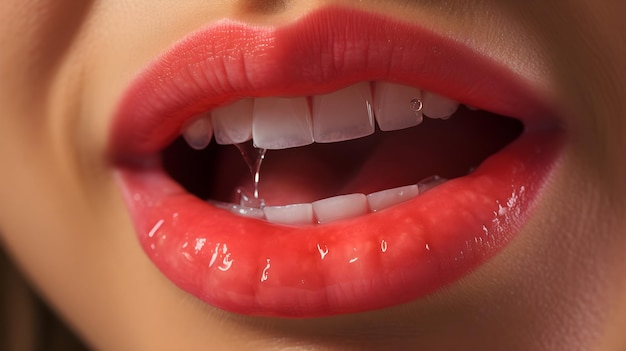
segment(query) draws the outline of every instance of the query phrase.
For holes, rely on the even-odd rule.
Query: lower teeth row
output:
[[[432,176],[416,184],[377,192],[366,195],[358,193],[338,196],[316,201],[312,203],[292,204],[281,206],[264,206],[264,200],[249,194],[244,189],[236,189],[240,200],[240,204],[227,203],[210,200],[209,202],[215,206],[243,216],[266,220],[273,223],[292,225],[323,224],[354,217],[373,212],[377,212],[392,206],[409,200],[446,181],[438,176]]]

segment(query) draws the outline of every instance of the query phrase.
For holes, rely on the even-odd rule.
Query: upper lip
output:
[[[474,173],[451,181],[426,194],[387,211],[324,226],[295,228],[227,215],[187,193],[156,167],[130,168],[123,163],[153,157],[179,135],[183,124],[197,114],[243,97],[311,95],[331,91],[363,80],[387,80],[420,87],[492,112],[521,119],[529,131],[556,119],[551,110],[518,75],[458,42],[422,28],[374,14],[333,7],[319,10],[291,25],[274,28],[256,27],[227,20],[190,34],[151,63],[131,84],[121,100],[112,128],[110,150],[143,247],[152,260],[174,283],[207,302],[234,311],[279,316],[318,316],[380,308],[412,300],[458,278],[494,254],[513,238],[528,216],[532,204],[550,170],[559,141],[552,134],[527,132],[513,144],[485,161]],[[270,275],[257,279],[271,268]]]
[[[189,35],[158,57],[132,83],[123,96],[113,126],[110,150],[114,156],[152,154],[161,150],[179,135],[182,125],[197,114],[243,97],[310,95],[332,91],[358,81],[369,80],[389,80],[436,92],[466,104],[499,114],[521,119],[528,126],[555,115],[554,110],[538,97],[522,78],[507,68],[455,41],[411,24],[398,22],[390,23],[386,18],[373,14],[353,16],[349,8],[328,8],[315,14],[316,18],[310,26],[290,25],[279,27],[251,27],[246,24],[229,20],[207,27]],[[329,25],[333,17],[349,18],[345,31],[337,31]],[[347,41],[348,30],[367,34]],[[372,31],[371,28],[384,28],[384,31]]]

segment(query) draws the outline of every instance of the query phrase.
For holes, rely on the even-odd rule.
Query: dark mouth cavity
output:
[[[490,156],[508,145],[522,134],[524,127],[521,121],[480,110],[474,111],[462,106],[449,120],[438,120],[427,118],[418,126],[403,130],[390,132],[377,131],[372,135],[364,138],[329,144],[318,144],[282,150],[268,150],[261,166],[259,192],[267,205],[284,205],[292,203],[305,203],[342,194],[359,193],[369,194],[373,192],[417,183],[426,178],[435,175],[448,179],[464,176]],[[238,149],[233,145],[218,145],[213,140],[208,147],[200,151],[192,150],[180,136],[162,152],[163,165],[166,172],[192,194],[204,200],[209,199],[226,202],[237,203],[236,190],[239,186],[253,190],[252,175]]]

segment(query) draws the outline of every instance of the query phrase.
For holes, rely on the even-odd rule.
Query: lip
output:
[[[285,317],[317,317],[379,309],[418,299],[464,276],[501,250],[517,235],[529,217],[555,162],[562,141],[555,112],[509,70],[449,38],[391,18],[347,8],[330,7],[319,10],[283,27],[258,27],[226,20],[211,25],[183,38],[145,68],[123,94],[110,134],[109,155],[143,250],[164,275],[182,289],[216,307],[237,313]],[[362,80],[387,80],[420,87],[499,114],[518,118],[525,123],[525,131],[520,138],[483,162],[473,173],[449,181],[412,200],[380,212],[325,225],[295,227],[283,226],[227,213],[190,194],[161,170],[158,153],[179,135],[182,125],[195,115],[242,97],[309,95],[331,91]]]

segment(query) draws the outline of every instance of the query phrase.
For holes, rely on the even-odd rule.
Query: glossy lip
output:
[[[177,286],[210,304],[229,311],[255,315],[290,317],[313,317],[366,311],[395,305],[417,299],[457,279],[500,251],[516,234],[528,218],[531,209],[553,165],[561,144],[558,129],[545,127],[558,124],[550,111],[507,68],[497,65],[459,43],[410,24],[366,12],[334,7],[318,10],[292,24],[278,28],[256,27],[230,21],[222,21],[185,37],[146,68],[132,83],[120,103],[111,134],[110,155],[141,245],[154,264]],[[497,113],[522,119],[527,127],[522,137],[484,162],[474,173],[448,182],[412,200],[380,212],[326,225],[291,227],[240,217],[216,208],[186,192],[161,170],[157,153],[179,135],[181,126],[196,114],[242,97],[308,95],[331,91],[362,80],[387,80],[418,86]]]

